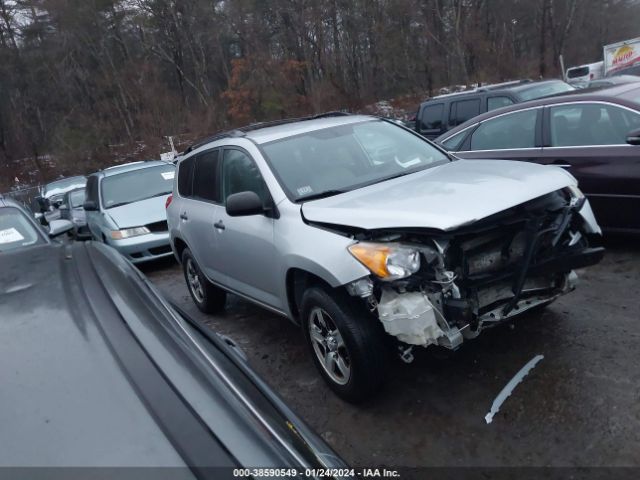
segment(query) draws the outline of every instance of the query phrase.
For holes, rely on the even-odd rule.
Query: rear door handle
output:
[[[226,228],[222,220],[217,221],[219,222],[214,223],[214,226],[216,229],[223,230]]]
[[[180,219],[184,220],[188,220],[188,217],[186,212],[183,212],[179,215]]]

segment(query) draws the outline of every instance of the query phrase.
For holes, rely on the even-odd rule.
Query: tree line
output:
[[[80,170],[105,162],[117,147],[142,155],[157,152],[166,135],[194,137],[246,123],[336,109],[356,110],[375,100],[414,94],[416,101],[444,85],[559,76],[559,54],[563,54],[567,66],[600,60],[604,44],[640,35],[636,25],[640,6],[636,0],[0,0],[0,166],[7,170],[17,159],[28,158],[46,178],[48,155],[54,155],[58,163]]]

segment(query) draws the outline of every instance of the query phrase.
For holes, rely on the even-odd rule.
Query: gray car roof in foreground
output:
[[[303,120],[296,122],[285,123],[274,126],[268,126],[254,130],[248,131],[244,137],[249,139],[258,144],[262,144],[297,135],[332,127],[357,123],[370,120],[375,120],[375,117],[364,115],[346,115],[344,116],[327,117],[315,119]]]
[[[0,285],[0,411],[0,466],[182,466],[186,463],[197,466],[253,465],[272,466],[345,467],[344,462],[287,407],[229,346],[207,329],[171,310],[141,273],[110,247],[92,242],[76,242],[70,245],[54,244],[34,246],[1,254]],[[204,478],[224,478],[223,472],[211,470]]]

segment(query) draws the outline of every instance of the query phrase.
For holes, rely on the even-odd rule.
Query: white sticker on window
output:
[[[175,173],[175,171],[170,171],[168,172],[163,172],[161,173],[162,177],[166,180],[169,180],[174,179]]]
[[[0,230],[0,244],[4,244],[9,243],[16,242],[24,240],[24,238],[14,227],[4,230]]]
[[[297,188],[297,191],[298,195],[304,195],[309,194],[313,192],[313,190],[311,186],[302,186],[304,187]]]

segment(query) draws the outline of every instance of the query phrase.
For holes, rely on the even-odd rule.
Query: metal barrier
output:
[[[3,197],[11,198],[16,201],[31,209],[35,208],[34,207],[34,202],[35,198],[41,194],[42,189],[42,185],[40,185],[16,189],[6,192],[2,193]]]

